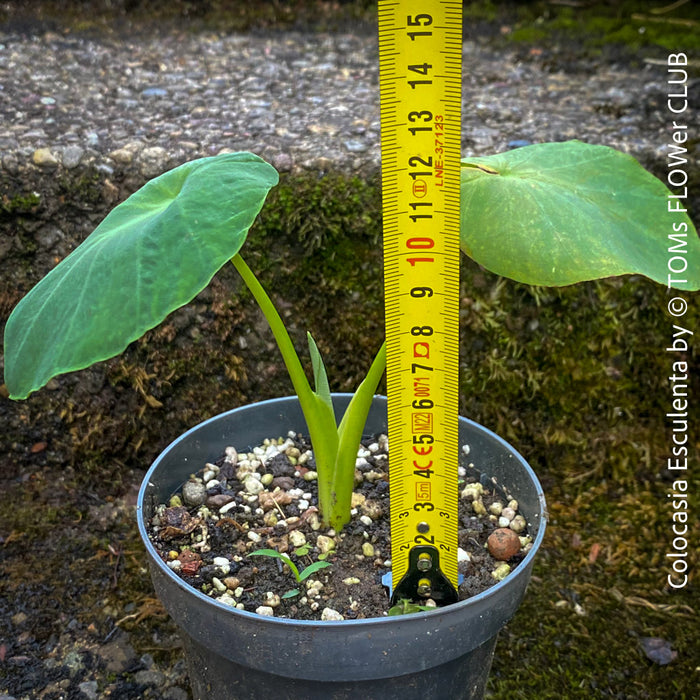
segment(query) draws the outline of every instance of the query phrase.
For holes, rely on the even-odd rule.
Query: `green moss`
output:
[[[65,174],[58,180],[58,186],[63,194],[64,193],[69,202],[73,202],[81,207],[93,206],[101,204],[104,198],[104,178],[97,170],[93,168],[80,170],[77,175],[71,175]]]
[[[11,195],[4,195],[0,200],[0,215],[15,215],[31,213],[35,212],[41,201],[40,195],[36,192],[23,192]]]
[[[527,26],[520,26],[513,30],[509,37],[511,41],[532,44],[539,43],[545,41],[550,34],[550,31],[540,26],[529,25]]]
[[[485,2],[474,2],[464,3],[463,17],[465,22],[472,20],[497,21],[499,14],[498,3],[488,0]]]
[[[546,40],[551,43],[565,45],[569,42],[577,42],[593,53],[598,49],[619,44],[633,50],[644,48],[661,48],[671,51],[691,51],[700,47],[700,9],[692,3],[680,4],[672,10],[661,12],[658,3],[629,1],[614,3],[582,3],[576,7],[541,2],[521,3],[504,11],[512,26],[512,30],[507,36],[511,43],[540,44]]]
[[[99,0],[43,0],[33,5],[30,11],[21,6],[0,8],[0,22],[14,21],[25,27],[60,27],[65,31],[82,34],[113,34],[122,30],[132,34],[176,29],[197,32],[209,31],[238,32],[259,30],[304,28],[319,31],[336,31],[350,25],[367,24],[376,18],[376,6],[374,0],[355,0],[338,4],[329,0],[260,0],[250,3],[232,2],[228,0],[128,0],[124,2],[110,2]]]
[[[383,279],[381,273],[381,212],[379,184],[375,177],[370,182],[338,173],[329,173],[321,177],[315,175],[285,176],[271,194],[241,253],[273,298],[286,312],[291,335],[301,356],[306,354],[306,330],[313,334],[327,362],[332,389],[353,390],[361,380],[382,340],[383,296]]]

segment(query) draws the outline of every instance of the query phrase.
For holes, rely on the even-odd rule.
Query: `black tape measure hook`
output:
[[[436,547],[429,545],[416,545],[410,550],[408,568],[391,595],[391,606],[397,605],[401,600],[408,600],[417,603],[431,599],[439,606],[449,605],[458,602],[458,594],[449,579],[445,576],[440,567],[440,553]]]

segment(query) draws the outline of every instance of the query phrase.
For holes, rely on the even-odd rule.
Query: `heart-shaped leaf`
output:
[[[582,281],[637,272],[665,285],[669,284],[669,274],[684,281],[672,285],[680,289],[700,290],[700,242],[694,226],[686,213],[668,211],[669,191],[661,181],[649,173],[632,157],[608,147],[571,141],[533,145],[488,157],[474,157],[461,161],[461,245],[464,252],[486,268],[502,276],[533,285],[562,286]],[[669,258],[677,255],[684,259],[673,261],[673,271],[687,265],[682,275],[669,270]]]
[[[8,320],[5,332],[5,381],[12,398],[25,398],[55,375],[83,368],[118,354],[148,330],[161,322],[168,314],[192,300],[208,283],[221,266],[238,252],[271,187],[278,183],[276,169],[251,153],[232,153],[191,161],[152,180],[117,207],[101,223],[88,238],[45,277],[20,301]]]

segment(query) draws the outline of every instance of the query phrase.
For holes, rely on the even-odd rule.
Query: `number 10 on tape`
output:
[[[457,566],[458,355],[459,267],[459,193],[461,110],[462,0],[379,1],[379,36],[385,296],[390,473],[393,598],[434,598],[439,604],[456,601]]]

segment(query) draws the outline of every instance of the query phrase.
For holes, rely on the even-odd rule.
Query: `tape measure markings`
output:
[[[456,588],[457,510],[457,412],[459,247],[459,177],[461,102],[462,3],[455,0],[407,0],[403,2],[379,2],[379,34],[383,189],[388,408],[392,457],[390,478],[393,582],[395,587],[410,563],[429,555],[414,551],[426,544],[441,549],[441,568]]]

